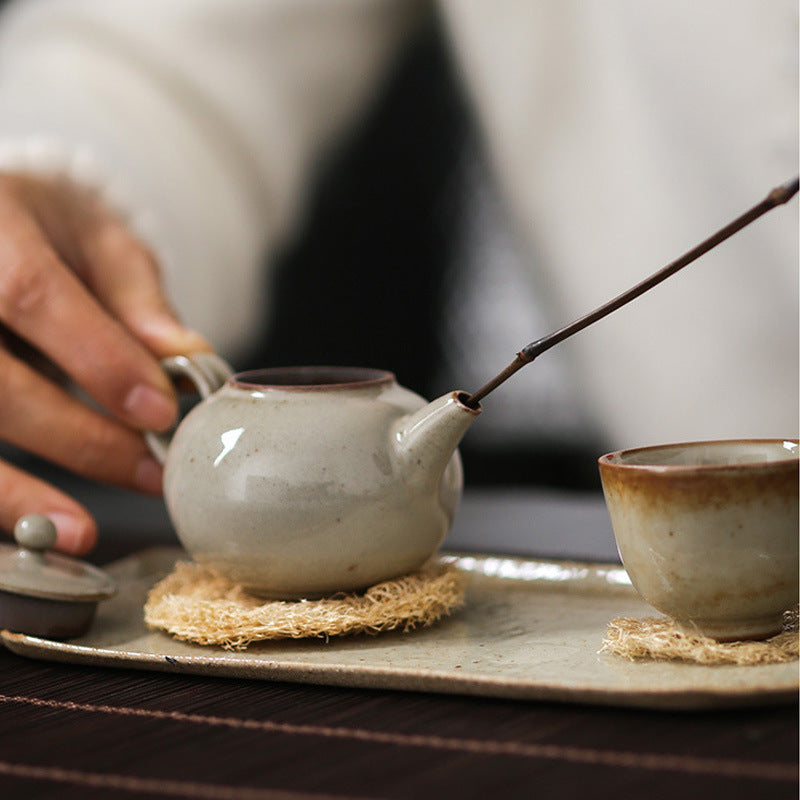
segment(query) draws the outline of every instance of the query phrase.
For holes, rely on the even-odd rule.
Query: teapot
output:
[[[236,374],[218,355],[202,353],[165,359],[162,366],[175,379],[189,378],[203,398],[170,434],[146,434],[151,451],[164,465],[164,499],[181,544],[198,563],[205,564],[259,596],[290,599],[357,590],[417,569],[439,548],[450,526],[461,495],[463,479],[457,444],[481,410],[465,404],[466,393],[454,391],[430,402],[398,384],[393,374],[382,370],[342,367],[271,368]]]

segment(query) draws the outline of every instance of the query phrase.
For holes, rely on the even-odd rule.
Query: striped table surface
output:
[[[1,651],[0,656],[0,784],[4,797],[106,797],[111,789],[138,796],[202,798],[412,798],[549,796],[557,791],[567,797],[649,796],[797,797],[797,707],[701,713],[670,713],[308,686],[70,666],[29,660]]]

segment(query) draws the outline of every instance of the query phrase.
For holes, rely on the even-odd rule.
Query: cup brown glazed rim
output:
[[[691,441],[652,445],[623,449],[605,454],[598,459],[598,463],[601,468],[637,472],[648,472],[664,474],[681,474],[721,472],[737,472],[756,469],[765,470],[797,470],[800,463],[800,442],[790,437],[781,438],[758,438]],[[691,463],[627,462],[615,459],[651,452],[705,447],[782,445],[790,442],[797,450],[785,458],[770,460],[760,460],[695,464]]]
[[[380,369],[344,366],[291,366],[289,367],[271,367],[246,371],[233,375],[228,382],[232,386],[249,390],[311,391],[359,389],[375,387],[395,382],[395,376],[392,372]]]

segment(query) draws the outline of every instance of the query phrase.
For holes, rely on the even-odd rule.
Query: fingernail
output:
[[[177,413],[177,409],[174,401],[152,387],[145,384],[139,384],[130,391],[124,402],[124,408],[126,412],[145,428],[157,431],[162,431],[170,427],[174,420]]]
[[[55,525],[58,532],[57,549],[62,552],[73,555],[84,555],[94,546],[96,539],[96,532],[92,523],[88,520],[61,511],[45,512]]]
[[[136,487],[142,491],[154,494],[159,494],[162,492],[163,480],[163,469],[160,463],[156,459],[151,456],[145,456],[140,460],[135,471],[134,478],[134,483]]]

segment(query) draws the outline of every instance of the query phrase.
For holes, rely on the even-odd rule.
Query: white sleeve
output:
[[[494,170],[526,246],[532,280],[548,304],[554,329],[584,314],[676,258],[798,173],[798,13],[796,0],[674,0],[644,3],[639,0],[562,0],[550,3],[525,3],[514,0],[442,0],[449,31],[477,112]],[[572,360],[589,406],[612,442],[621,446],[676,440],[749,436],[789,436],[798,429],[798,230],[796,197],[643,297],[558,348]]]
[[[264,323],[269,309],[260,299],[266,282],[262,266],[265,253],[281,244],[302,212],[305,190],[318,159],[366,106],[399,45],[418,15],[418,6],[403,0],[339,0],[335,3],[304,0],[28,0],[11,4],[0,19],[0,152],[12,166],[21,146],[28,165],[59,150],[70,154],[77,171],[90,172],[91,162],[115,180],[109,193],[134,211],[160,256],[170,297],[187,323],[203,332],[223,354],[233,356]]]

